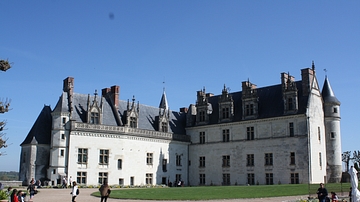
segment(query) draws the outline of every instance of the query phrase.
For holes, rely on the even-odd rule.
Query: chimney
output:
[[[302,69],[301,72],[302,80],[302,84],[303,96],[307,96],[309,95],[311,86],[314,78],[315,70],[314,65],[312,69],[308,68]]]
[[[116,108],[120,107],[119,106],[119,91],[120,87],[115,85],[111,87],[111,98]]]
[[[187,113],[188,112],[188,108],[184,107],[183,107],[179,109],[181,113]]]
[[[109,93],[111,89],[109,88],[105,88],[103,89],[102,90],[102,97],[104,97]]]
[[[288,86],[288,83],[293,83],[295,80],[295,78],[288,73],[281,73],[281,84],[283,88],[283,89],[287,89],[288,88],[287,84]]]
[[[67,92],[71,91],[71,95],[73,90],[74,84],[74,78],[72,77],[66,77],[68,78],[64,79],[63,84],[63,91],[66,92]]]

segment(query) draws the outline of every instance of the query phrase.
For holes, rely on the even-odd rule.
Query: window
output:
[[[222,156],[222,167],[230,167],[230,156],[228,155],[224,155],[226,156]]]
[[[205,185],[206,181],[205,183],[205,174],[199,174],[199,182],[200,180],[199,184],[201,185]]]
[[[65,134],[63,132],[61,135],[61,139],[65,140],[63,139],[65,139]]]
[[[167,122],[162,122],[162,132],[168,132],[168,126]]]
[[[56,169],[53,169],[52,174],[56,174]]]
[[[199,167],[205,167],[205,156],[200,156],[199,159]]]
[[[99,184],[104,184],[102,183],[107,182],[108,177],[108,173],[106,172],[99,172],[99,176],[98,181]]]
[[[117,166],[119,171],[120,170],[122,169],[122,159],[118,159]]]
[[[255,185],[255,174],[253,173],[248,173],[247,176],[247,184],[251,185]]]
[[[124,179],[123,178],[119,178],[119,185],[124,185]]]
[[[151,185],[153,181],[153,174],[151,173],[146,173],[146,183],[147,185]]]
[[[167,159],[163,159],[162,164],[162,168],[163,172],[167,172]]]
[[[253,115],[254,113],[254,105],[252,104],[248,104],[245,106],[246,116]]]
[[[318,127],[318,140],[320,141],[321,140],[321,136],[320,127]]]
[[[229,129],[226,129],[222,131],[223,133],[223,142],[229,142],[230,138],[229,135],[230,135],[229,133]]]
[[[181,174],[176,174],[175,179],[176,179],[176,183],[180,182],[182,178],[181,179]],[[176,184],[175,186],[177,186]]]
[[[333,109],[333,113],[338,113],[338,110],[335,106]]]
[[[247,166],[254,166],[254,154],[247,154]]]
[[[200,141],[199,139],[200,144],[205,144],[205,132],[200,132],[199,137]]]
[[[254,127],[247,127],[247,140],[254,140]]]
[[[86,179],[87,173],[85,172],[77,172],[77,181],[76,179],[77,184],[86,184],[87,180]]]
[[[228,173],[224,173],[223,176],[223,185],[230,185],[230,174]]]
[[[136,117],[130,117],[130,127],[133,128],[137,128],[137,122]]]
[[[290,165],[295,165],[295,152],[291,152],[290,155]]]
[[[288,110],[293,110],[294,109],[293,106],[293,98],[288,98]]]
[[[66,122],[66,118],[63,117],[62,119],[62,123],[65,124]]]
[[[273,185],[274,184],[273,181],[273,173],[266,173],[266,185]]]
[[[289,129],[290,137],[293,137],[294,135],[294,126],[293,122],[290,122],[289,125]]]
[[[291,184],[299,184],[299,173],[291,173],[291,177],[290,175],[291,179]]]
[[[108,164],[109,154],[109,150],[102,150],[101,148],[99,156],[99,164]]]
[[[331,132],[330,135],[330,136],[333,140],[335,137],[335,132]]]
[[[130,186],[133,186],[134,184],[134,176],[131,176],[130,179]]]
[[[181,162],[181,155],[176,155],[176,166],[181,166],[182,165]]]
[[[319,153],[319,165],[321,169],[322,167],[322,156],[320,151]]]
[[[229,107],[225,107],[223,108],[222,109],[222,118],[225,119],[229,118],[230,116],[229,117],[230,112]]]
[[[153,165],[153,153],[147,153],[147,157],[146,161],[147,165]]]
[[[93,124],[99,124],[99,113],[97,112],[91,112],[90,123]]]
[[[88,149],[84,148],[79,148],[78,151],[78,163],[83,164],[87,163],[87,159]]]
[[[205,111],[200,111],[199,114],[199,120],[200,122],[204,122],[205,120]]]
[[[63,158],[64,154],[64,149],[61,149],[60,152],[60,156],[62,156]]]
[[[265,153],[265,164],[266,166],[273,165],[273,154],[271,153]]]

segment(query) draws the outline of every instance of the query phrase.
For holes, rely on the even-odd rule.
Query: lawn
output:
[[[315,194],[319,186],[318,184],[314,184],[310,185],[306,184],[290,184],[286,185],[265,185],[243,186],[209,186],[187,187],[178,187],[138,188],[128,188],[112,189],[111,198],[126,199],[156,200],[201,200],[224,199],[247,198],[278,197],[276,196],[291,196]],[[330,196],[330,191],[334,191],[340,195],[347,195],[350,187],[350,183],[335,183],[331,184],[325,184]],[[92,194],[99,197],[99,191]]]

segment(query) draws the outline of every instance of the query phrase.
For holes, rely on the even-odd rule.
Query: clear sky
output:
[[[142,105],[159,106],[162,91],[165,86],[170,109],[176,111],[180,108],[195,103],[197,91],[205,87],[207,92],[220,94],[225,83],[233,92],[241,91],[241,82],[248,80],[260,87],[279,84],[281,72],[289,72],[297,81],[301,79],[301,68],[311,67],[311,61],[315,62],[317,79],[321,88],[327,75],[336,96],[341,102],[341,119],[342,151],[360,150],[359,124],[360,82],[360,0],[337,1],[326,0],[282,0],[253,1],[235,0],[162,0],[96,1],[92,0],[32,1],[19,1],[1,0],[0,5],[0,59],[8,59],[12,64],[12,68],[6,72],[0,72],[0,100],[11,99],[11,111],[0,115],[0,120],[7,120],[6,136],[10,145],[0,152],[7,154],[0,157],[0,171],[19,171],[20,145],[27,135],[44,105],[54,107],[61,94],[63,81],[68,75],[75,78],[74,92],[92,95],[97,90],[116,85],[120,85],[120,100],[132,99],[133,94]]]

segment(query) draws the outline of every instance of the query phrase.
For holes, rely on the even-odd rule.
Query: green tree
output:
[[[7,137],[6,139],[5,134],[3,131],[6,125],[6,120],[2,120],[4,121],[0,121],[0,149],[8,147],[7,146],[6,141],[7,141]],[[9,111],[10,102],[11,101],[7,99],[5,100],[0,100],[0,112],[1,114],[5,113]],[[11,64],[7,61],[9,60],[0,60],[0,70],[5,72],[6,71],[11,68]],[[2,151],[1,153],[0,151],[0,156],[3,155]]]

